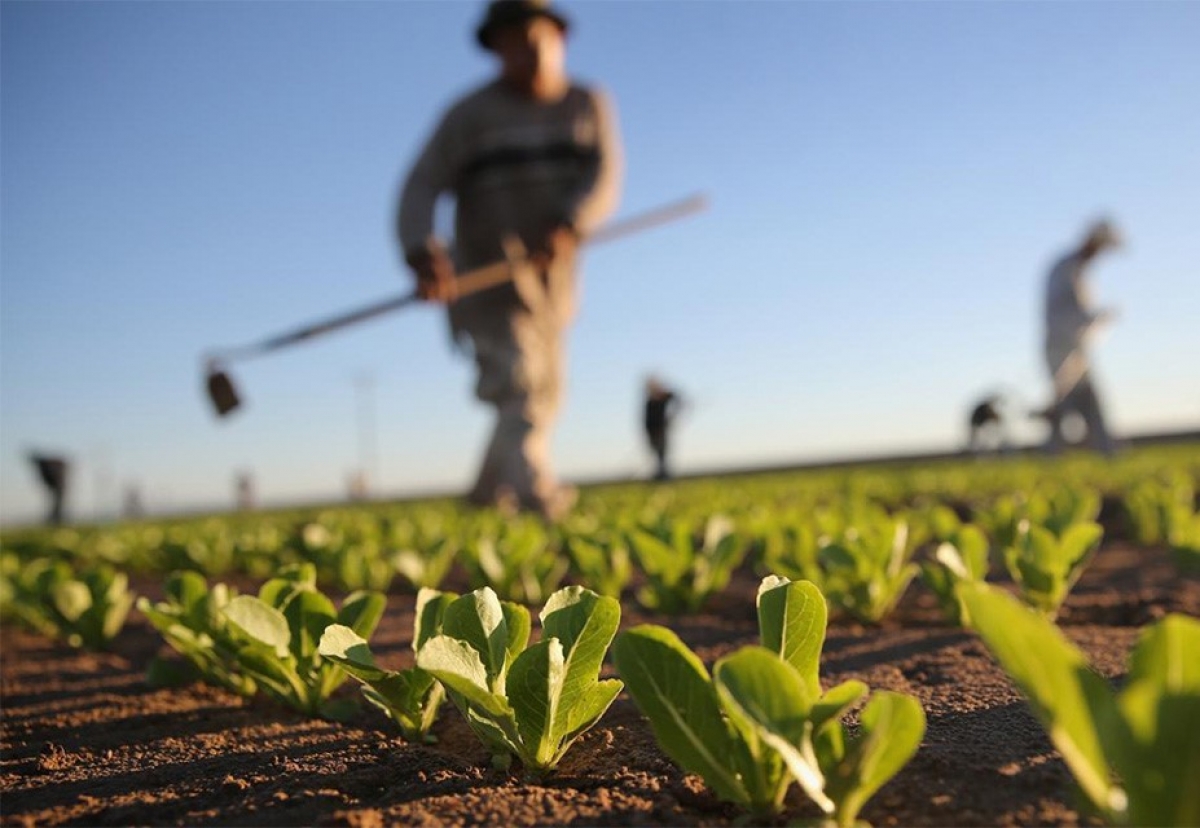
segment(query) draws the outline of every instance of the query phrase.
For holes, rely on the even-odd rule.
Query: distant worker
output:
[[[667,459],[669,443],[669,432],[683,402],[677,393],[663,384],[657,377],[652,376],[646,379],[645,390],[644,423],[648,443],[655,455],[657,466],[654,480],[668,480],[671,476]]]
[[[235,477],[235,500],[237,509],[241,511],[249,511],[255,509],[257,504],[253,475],[249,472],[240,472]]]
[[[1087,277],[1087,268],[1100,253],[1121,246],[1122,240],[1115,227],[1107,221],[1098,221],[1090,227],[1080,246],[1060,259],[1049,273],[1045,296],[1045,355],[1052,384],[1053,401],[1048,408],[1035,414],[1047,420],[1050,430],[1047,448],[1051,451],[1061,450],[1067,442],[1063,428],[1064,418],[1072,414],[1080,416],[1086,428],[1085,443],[1091,448],[1111,456],[1114,448],[1091,377],[1087,346],[1098,330],[1114,318],[1114,311],[1093,309]]]
[[[58,526],[64,522],[64,505],[69,475],[69,464],[63,457],[42,455],[37,453],[30,453],[29,458],[36,468],[40,480],[47,490],[50,497],[50,505],[46,519],[47,525]]]
[[[557,520],[574,504],[575,490],[558,482],[550,464],[550,438],[562,398],[565,375],[564,336],[576,312],[576,262],[578,245],[616,209],[622,172],[621,144],[611,104],[602,90],[570,80],[564,67],[568,20],[546,3],[532,0],[494,0],[475,32],[477,43],[498,59],[498,75],[449,106],[408,174],[400,195],[397,223],[399,241],[422,299],[446,303],[454,341],[473,352],[477,368],[476,396],[496,409],[495,427],[468,502],[481,506],[513,506]],[[458,299],[456,274],[506,259],[513,263],[513,281]],[[446,193],[455,199],[455,237],[452,250],[434,234],[435,203]]]
[[[968,452],[979,452],[989,450],[1001,450],[1007,447],[1008,442],[1002,412],[1003,398],[998,394],[993,394],[978,402],[971,410],[968,426]]]

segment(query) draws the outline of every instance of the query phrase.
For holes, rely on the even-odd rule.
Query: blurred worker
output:
[[[46,519],[47,525],[58,526],[64,522],[64,504],[69,474],[69,464],[63,457],[42,455],[37,453],[30,453],[29,458],[36,468],[40,480],[47,490],[50,497],[50,506]]]
[[[1053,402],[1047,409],[1036,414],[1048,420],[1050,431],[1047,448],[1052,451],[1059,451],[1067,443],[1062,429],[1064,417],[1074,413],[1082,419],[1086,427],[1086,445],[1109,455],[1114,448],[1091,377],[1087,343],[1101,327],[1113,319],[1114,311],[1093,309],[1087,278],[1087,268],[1100,253],[1121,246],[1122,240],[1116,228],[1108,221],[1102,219],[1089,228],[1080,246],[1059,260],[1048,275],[1045,298],[1045,354],[1053,388]]]
[[[669,430],[682,405],[682,400],[676,392],[666,386],[656,377],[651,376],[646,379],[645,392],[644,425],[648,442],[656,457],[657,467],[654,480],[668,480],[670,475],[667,458]]]
[[[475,34],[479,45],[496,56],[498,75],[448,107],[406,178],[399,201],[397,236],[422,298],[447,304],[450,327],[457,343],[472,350],[477,368],[476,396],[497,409],[496,425],[468,501],[478,506],[512,504],[555,520],[572,507],[576,491],[559,483],[549,464],[551,430],[560,407],[565,376],[564,337],[576,311],[576,257],[578,245],[615,210],[622,171],[621,144],[611,104],[603,91],[571,80],[564,69],[568,20],[546,3],[533,0],[497,0],[489,4]],[[513,282],[458,298],[456,274],[506,259],[513,263]],[[452,251],[434,233],[435,202],[445,193],[455,198],[455,237]]]
[[[968,451],[974,453],[989,451],[1005,451],[1010,447],[1009,438],[1005,424],[1006,399],[1001,393],[993,393],[977,402],[971,410],[968,420]]]

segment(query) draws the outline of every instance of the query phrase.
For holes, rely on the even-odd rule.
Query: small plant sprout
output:
[[[623,687],[621,680],[598,678],[602,662],[620,622],[620,603],[580,587],[565,587],[551,595],[541,613],[542,639],[527,648],[531,627],[529,612],[518,604],[500,601],[493,589],[485,587],[454,600],[445,610],[441,634],[430,639],[417,652],[417,665],[439,680],[474,732],[492,752],[494,765],[505,769],[515,756],[530,773],[542,774],[554,769],[573,743],[599,720]]]
[[[950,539],[938,544],[931,559],[921,564],[921,579],[935,595],[943,612],[950,623],[965,627],[968,623],[967,615],[954,587],[961,581],[985,581],[989,568],[989,545],[986,535],[978,528],[969,524],[962,524],[947,534]]]
[[[326,628],[319,645],[318,653],[336,664],[363,684],[362,691],[365,698],[388,715],[399,727],[407,740],[415,742],[435,742],[429,733],[445,695],[441,684],[429,673],[417,667],[396,671],[385,670],[377,665],[366,640],[347,625],[333,624]],[[413,649],[415,654],[429,640],[440,633],[446,607],[459,596],[430,589],[421,589],[417,597],[414,630]]]
[[[1005,550],[1005,563],[1014,582],[1018,585],[1023,600],[1052,620],[1056,617],[1063,602],[1099,546],[1104,531],[1098,523],[1071,523],[1059,535],[1042,526],[1025,520],[1020,523],[1014,544]]]
[[[832,821],[843,828],[854,825],[863,804],[913,756],[924,734],[924,713],[915,698],[885,691],[873,695],[863,710],[858,733],[851,735],[840,719],[869,692],[865,684],[850,680],[822,694],[818,675],[827,619],[826,602],[814,584],[769,575],[759,586],[758,607],[761,646],[747,646],[716,662],[711,678],[699,658],[668,628],[643,624],[619,635],[614,648],[614,660],[638,707],[647,715],[660,746],[683,770],[700,775],[719,797],[739,805],[757,817],[780,812],[791,781],[795,781]]]
[[[231,599],[223,610],[236,647],[236,658],[240,671],[252,677],[259,689],[279,702],[311,715],[337,720],[348,717],[357,706],[352,700],[332,700],[331,695],[349,677],[336,663],[320,656],[317,644],[327,627],[336,623],[346,626],[365,639],[372,633],[380,620],[386,603],[383,595],[371,592],[352,592],[337,611],[330,599],[317,590],[315,568],[309,563],[284,568],[279,577],[265,583],[257,596],[242,595]]]

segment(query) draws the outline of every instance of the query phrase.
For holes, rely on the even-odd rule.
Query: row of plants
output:
[[[660,747],[682,770],[699,775],[715,795],[757,817],[781,812],[793,783],[834,825],[852,826],[871,795],[903,768],[919,748],[925,729],[925,712],[913,695],[871,690],[858,679],[823,688],[819,667],[827,628],[828,602],[815,583],[768,574],[758,589],[759,641],[718,659],[711,669],[668,627],[646,623],[620,632],[620,602],[576,585],[555,591],[539,613],[540,639],[532,644],[532,618],[526,606],[502,600],[487,586],[462,596],[425,588],[417,595],[412,643],[414,666],[398,671],[380,667],[368,640],[382,613],[382,595],[354,593],[338,609],[316,589],[311,566],[301,566],[265,583],[257,596],[236,596],[220,585],[208,589],[197,573],[179,573],[168,582],[168,599],[154,606],[139,602],[167,641],[190,662],[200,678],[247,696],[259,691],[306,714],[344,720],[354,709],[353,701],[332,694],[350,675],[360,683],[363,697],[387,716],[409,741],[427,742],[444,701],[450,700],[501,770],[515,763],[535,777],[552,772],[574,744],[598,722],[624,688],[647,719]],[[1046,615],[994,585],[962,578],[951,587],[968,622],[1023,692],[1074,776],[1089,808],[1113,825],[1191,825],[1200,811],[1200,791],[1193,786],[1200,750],[1200,621],[1175,614],[1144,630],[1133,653],[1125,686],[1115,694]],[[610,647],[617,678],[601,678]]]

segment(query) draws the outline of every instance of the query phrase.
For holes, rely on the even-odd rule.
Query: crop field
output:
[[[967,459],[590,487],[569,519],[557,525],[431,500],[247,513],[76,528],[10,530],[0,536],[0,822],[6,825],[859,825],[1200,825],[1200,443],[1130,449],[1112,461],[1088,455]]]

